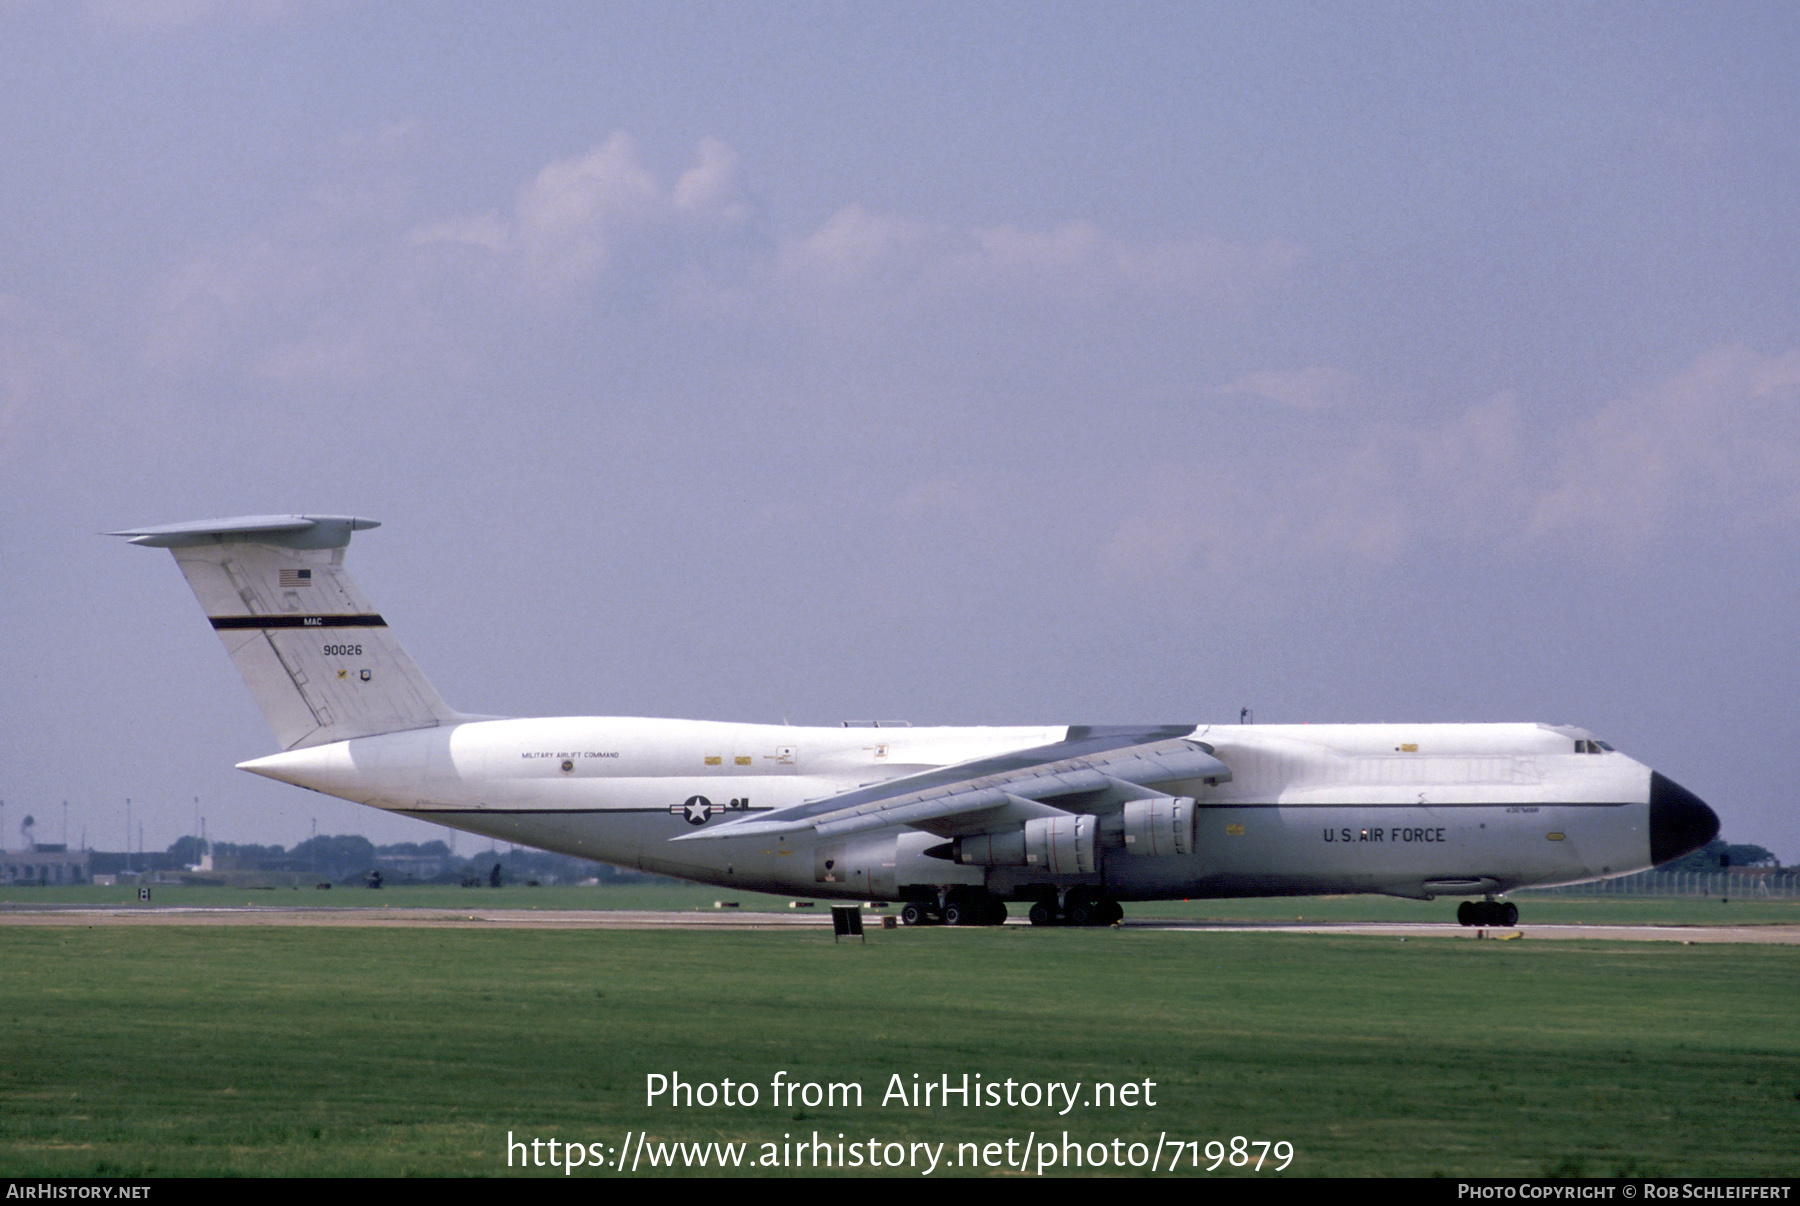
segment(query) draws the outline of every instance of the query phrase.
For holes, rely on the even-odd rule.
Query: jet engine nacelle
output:
[[[1027,864],[1055,874],[1086,874],[1094,872],[1097,866],[1096,851],[1097,821],[1093,815],[1079,814],[1032,819],[1025,823],[1024,832]]]
[[[1021,828],[1007,833],[967,836],[956,839],[953,846],[956,861],[962,864],[984,866],[1027,866],[1025,830]]]
[[[814,852],[814,883],[846,886],[857,895],[874,900],[909,899],[908,887],[954,884],[980,886],[984,879],[981,872],[972,868],[949,866],[941,859],[925,853],[941,841],[930,833],[908,831],[856,836],[846,840],[819,843]]]
[[[1196,825],[1196,801],[1190,797],[1164,797],[1127,801],[1123,811],[1125,849],[1128,854],[1144,856],[1152,855],[1191,854],[1194,849]]]
[[[1037,818],[1027,821],[1022,828],[1006,833],[961,837],[954,841],[955,860],[963,864],[987,866],[1030,866],[1054,874],[1087,874],[1095,871],[1097,824],[1095,816],[1081,814]]]

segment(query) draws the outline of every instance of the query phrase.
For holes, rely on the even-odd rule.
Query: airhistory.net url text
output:
[[[841,1133],[834,1139],[812,1132],[810,1139],[784,1134],[780,1141],[663,1141],[629,1130],[620,1143],[571,1143],[556,1139],[521,1139],[507,1132],[507,1168],[556,1168],[571,1176],[576,1171],[625,1173],[669,1169],[812,1170],[908,1170],[927,1176],[944,1169],[1007,1169],[1036,1174],[1069,1169],[1128,1169],[1151,1172],[1214,1171],[1222,1167],[1251,1171],[1284,1171],[1296,1156],[1290,1141],[1253,1140],[1239,1135],[1227,1140],[1184,1139],[1161,1133],[1155,1142],[1119,1138],[1081,1142],[1064,1130],[1058,1139],[1032,1132],[1023,1140],[974,1142],[886,1141],[877,1136],[850,1139]]]

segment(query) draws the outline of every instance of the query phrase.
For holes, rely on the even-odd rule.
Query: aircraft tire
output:
[[[1059,919],[1058,912],[1054,904],[1049,902],[1041,901],[1033,904],[1028,913],[1028,919],[1033,926],[1052,926],[1058,923]]]
[[[1511,901],[1500,907],[1500,916],[1497,923],[1506,927],[1514,927],[1518,924],[1519,912],[1517,905]]]
[[[1115,900],[1108,898],[1103,903],[1103,920],[1101,924],[1111,925],[1122,921],[1125,914],[1120,903]]]
[[[917,902],[908,902],[902,908],[900,916],[902,924],[908,926],[914,926],[928,924],[928,917],[924,906]]]
[[[943,924],[961,926],[986,924],[986,918],[992,899],[983,890],[953,889],[945,894],[942,911]]]
[[[989,906],[983,923],[989,925],[1000,926],[1005,924],[1009,916],[1006,904],[998,899],[993,899],[989,902]]]
[[[1475,901],[1464,901],[1457,908],[1457,919],[1460,925],[1469,927],[1477,925],[1480,907]]]

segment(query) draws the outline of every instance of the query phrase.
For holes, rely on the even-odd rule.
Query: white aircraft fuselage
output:
[[[908,920],[994,921],[1006,900],[1031,902],[1034,922],[1116,920],[1118,902],[1169,898],[1346,893],[1476,897],[1631,873],[1691,851],[1717,834],[1717,816],[1691,793],[1581,729],[1539,724],[916,727],[803,727],[642,718],[493,719],[463,716],[443,704],[341,568],[350,533],[373,523],[338,517],[254,517],[121,532],[139,543],[171,548],[285,749],[239,765],[259,775],[453,828],[603,862],[740,889],[823,898],[910,901]],[[1462,919],[1505,924],[1500,904],[1487,903]]]
[[[1199,726],[1191,732],[1233,771],[1229,782],[1171,784],[1197,801],[1197,847],[1189,854],[1134,856],[1100,830],[1101,866],[1092,874],[1050,877],[1056,887],[1091,883],[1117,899],[1378,892],[1410,896],[1491,893],[1626,874],[1652,865],[1651,770],[1617,751],[1573,752],[1583,732],[1534,724]],[[819,839],[809,830],[703,844],[672,841],[703,829],[925,770],[1060,742],[1068,726],[985,728],[796,727],[640,718],[549,718],[483,721],[337,742],[245,762],[241,769],[343,798],[486,836],[628,867],[743,889],[831,898],[904,897],[905,882],[842,882],[816,867]],[[1009,897],[1023,883],[1047,878],[1028,867],[981,867],[921,855],[942,837],[898,826],[880,837],[900,878],[919,877],[915,887],[979,886]]]

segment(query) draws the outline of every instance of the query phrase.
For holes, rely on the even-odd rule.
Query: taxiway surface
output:
[[[0,926],[280,926],[422,928],[784,930],[830,927],[829,910],[787,913],[746,911],[512,910],[336,907],[36,906],[0,905]],[[1123,922],[1119,928],[1130,930],[1331,934],[1409,938],[1647,941],[1800,945],[1800,926],[1774,924],[1729,926],[1522,924],[1514,929],[1466,928],[1454,923],[1276,922],[1192,921],[1148,918]],[[881,927],[876,914],[867,914],[865,923],[871,931]],[[1029,926],[1021,918],[1007,924]]]

